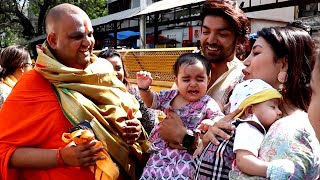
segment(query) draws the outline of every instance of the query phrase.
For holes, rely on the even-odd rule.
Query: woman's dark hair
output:
[[[312,35],[312,33],[311,26],[307,24],[307,23],[300,20],[295,20],[293,21],[288,23],[287,26],[294,27],[302,29],[306,31],[311,35]]]
[[[31,59],[28,51],[24,46],[18,45],[11,45],[13,46],[9,46],[1,50],[0,55],[0,78],[3,78],[10,74],[11,74],[17,69],[25,65]]]
[[[103,58],[108,60],[108,58],[111,58],[116,56],[120,58],[122,63],[123,67],[122,67],[124,71],[124,76],[123,83],[127,86],[129,86],[129,83],[127,79],[128,77],[127,71],[124,63],[123,60],[122,55],[121,57],[120,53],[113,49],[105,49],[107,50],[102,50],[98,55],[98,57]]]
[[[209,77],[211,70],[211,66],[209,62],[204,56],[199,53],[187,53],[180,55],[178,59],[176,61],[173,66],[173,70],[176,77],[178,76],[179,68],[180,68],[182,64],[192,65],[195,64],[200,61],[206,69],[206,73]]]
[[[233,0],[206,0],[203,5],[200,12],[200,18],[203,24],[203,22],[206,16],[211,16],[209,15],[217,16],[221,17],[228,21],[231,27],[234,27],[235,34],[239,41],[239,44],[246,44],[248,41],[248,36],[250,32],[250,22],[249,20],[243,11],[238,7],[237,3]]]
[[[288,76],[287,80],[284,84],[285,90],[283,93],[284,100],[289,99],[293,105],[307,111],[311,98],[311,89],[309,85],[308,85],[310,81],[312,68],[316,58],[315,53],[315,46],[314,42],[309,34],[305,31],[301,29],[287,26],[288,27],[276,27],[264,28],[256,34],[260,37],[264,38],[271,46],[274,52],[276,57],[274,59],[275,63],[279,61],[281,58],[286,57],[288,65],[288,69],[287,72]]]

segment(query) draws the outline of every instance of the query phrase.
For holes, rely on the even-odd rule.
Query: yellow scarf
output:
[[[95,174],[95,180],[113,180],[117,179],[119,175],[119,171],[116,166],[112,161],[111,158],[108,153],[104,150],[100,151],[96,155],[104,156],[106,158],[101,160],[96,161],[96,165],[92,166],[90,166],[90,170]],[[73,140],[77,145],[86,143],[95,140],[94,134],[89,130],[81,129],[80,129],[70,133],[63,133],[62,138],[63,142],[69,143]],[[100,141],[96,141],[96,143],[93,148],[96,148],[102,146],[102,144]]]
[[[3,83],[4,83],[10,87],[13,88],[14,86],[17,82],[18,80],[12,75],[10,74],[8,75],[4,78]]]
[[[144,153],[148,149],[146,132],[143,130],[139,141],[129,146],[121,137],[122,132],[121,127],[125,126],[124,120],[127,119],[129,107],[133,110],[133,115],[137,118],[142,117],[139,108],[139,103],[131,94],[127,92],[125,85],[117,78],[112,66],[109,62],[91,55],[91,64],[84,70],[67,67],[57,61],[50,51],[46,42],[42,46],[37,48],[38,56],[35,69],[53,84],[55,91],[58,96],[62,109],[67,118],[74,124],[80,123],[85,120],[89,121],[98,140],[106,147],[108,152],[116,161],[131,177],[135,179],[135,163],[131,156],[135,157],[139,160],[144,158]]]

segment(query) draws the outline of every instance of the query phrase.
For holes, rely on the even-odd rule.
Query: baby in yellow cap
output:
[[[236,179],[236,173],[244,173],[253,176],[260,176],[272,179],[287,179],[294,171],[294,165],[291,161],[283,159],[270,162],[266,162],[258,159],[258,152],[264,136],[271,125],[277,120],[281,118],[282,114],[281,110],[279,108],[279,104],[281,103],[282,95],[270,85],[263,81],[258,79],[250,79],[236,85],[230,98],[231,109],[229,110],[232,112],[238,108],[242,108],[242,111],[236,115],[234,124],[237,126],[233,146],[233,151],[236,155],[236,159],[233,164],[233,169],[229,174],[229,179]]]

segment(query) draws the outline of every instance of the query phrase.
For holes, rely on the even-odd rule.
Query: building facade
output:
[[[115,0],[107,0],[109,16],[99,18],[92,20],[95,32],[95,36],[97,43],[95,49],[101,49],[107,47],[112,47],[119,48],[123,47],[130,48],[139,48],[139,41],[141,41],[139,34],[139,28],[141,16],[146,16],[146,43],[148,48],[159,47],[177,47],[196,46],[199,44],[200,30],[200,8],[204,0]],[[246,13],[251,23],[251,32],[256,32],[264,27],[273,26],[282,26],[296,19],[300,19],[311,24],[315,30],[319,26],[317,22],[320,22],[319,11],[320,7],[318,3],[309,3],[305,5],[295,6],[289,3],[294,0],[283,0],[279,2],[279,0],[237,0],[238,3]],[[142,10],[139,3],[145,1],[148,6]],[[129,32],[124,36],[118,36],[123,32]],[[283,7],[277,9],[279,3]],[[129,34],[137,34],[132,36]]]

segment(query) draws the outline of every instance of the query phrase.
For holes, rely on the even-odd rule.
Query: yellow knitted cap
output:
[[[275,89],[272,86],[265,82],[259,79],[249,79],[236,85],[229,100],[231,104],[230,113],[239,108],[242,108],[242,111],[235,116],[234,119],[235,119],[241,116],[246,108],[247,106],[267,101],[268,100],[277,98],[281,99],[282,95]]]

